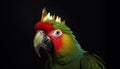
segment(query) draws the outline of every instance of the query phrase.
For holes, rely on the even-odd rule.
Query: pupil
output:
[[[56,34],[58,35],[60,32],[61,31],[57,31]]]

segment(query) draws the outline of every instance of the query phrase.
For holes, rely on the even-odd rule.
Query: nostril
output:
[[[48,43],[50,39],[48,36],[47,37],[46,35],[45,42]]]
[[[50,39],[49,38],[45,36],[43,42],[44,43],[48,43]]]
[[[46,43],[50,40],[48,39],[46,39],[45,42]]]

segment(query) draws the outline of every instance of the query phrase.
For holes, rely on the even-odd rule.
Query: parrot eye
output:
[[[56,34],[59,35],[60,33],[60,31],[57,31]]]
[[[52,35],[58,37],[58,36],[62,35],[62,31],[58,29],[59,30],[55,30]]]

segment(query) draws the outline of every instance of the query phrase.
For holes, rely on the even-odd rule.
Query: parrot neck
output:
[[[83,56],[83,52],[85,51],[79,51],[81,50],[77,51],[79,53],[76,53],[71,56],[66,55],[64,56],[65,55],[59,56],[58,55],[60,54],[53,54],[55,55],[51,57],[53,57],[52,60],[53,65],[55,62],[55,64],[64,65],[71,63],[73,63],[79,61]]]
[[[63,34],[62,41],[63,46],[62,47],[58,52],[54,53],[54,57],[52,58],[55,60],[52,60],[56,63],[61,64],[66,64],[74,62],[80,60],[83,55],[84,50],[82,49],[80,45],[73,36],[65,34]]]

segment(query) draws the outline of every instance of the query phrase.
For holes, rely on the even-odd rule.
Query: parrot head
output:
[[[65,23],[65,21],[61,21],[61,18],[57,16],[57,18],[54,14],[52,17],[52,14],[51,16],[49,12],[48,14],[44,8],[42,12],[42,17],[40,21],[39,21],[35,24],[35,28],[34,28],[36,32],[34,39],[34,48],[39,57],[41,56],[40,53],[40,51],[39,51],[41,48],[45,50],[47,53],[51,55],[55,62],[62,64],[63,64],[74,61],[75,60],[80,59],[81,56],[82,58],[83,50],[80,45],[75,38],[75,36],[74,36],[72,31],[71,30]],[[53,54],[50,53],[50,51],[53,51]]]

